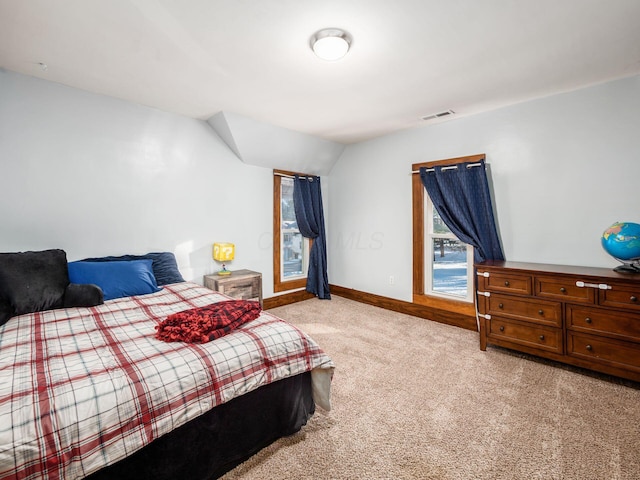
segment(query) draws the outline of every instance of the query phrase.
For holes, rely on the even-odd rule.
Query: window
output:
[[[308,255],[305,243],[307,243],[300,232],[296,221],[293,196],[293,178],[281,177],[281,192],[280,201],[281,213],[280,220],[281,242],[280,246],[281,258],[281,279],[284,281],[295,279],[306,276]]]
[[[413,302],[418,304],[471,316],[475,315],[473,288],[474,283],[473,248],[461,242],[450,232],[433,207],[418,173],[413,173],[412,178],[413,214]],[[457,163],[478,161],[484,159],[484,155],[477,155],[433,162],[413,164],[412,171],[417,172],[422,167],[429,168],[438,165],[452,165]]]
[[[274,292],[278,292],[305,287],[306,281],[310,243],[309,239],[303,237],[298,228],[295,216],[293,193],[294,182],[292,176],[296,173],[274,170],[274,259],[273,265],[274,275]]]
[[[473,247],[458,240],[442,220],[430,199],[428,195],[424,195],[425,199],[425,263],[425,293],[469,302],[473,302]]]

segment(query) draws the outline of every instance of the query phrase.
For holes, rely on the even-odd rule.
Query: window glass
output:
[[[281,181],[281,264],[282,279],[285,280],[306,276],[306,264],[305,259],[306,255],[306,242],[299,230],[295,216],[294,202],[293,197],[293,178],[283,177]]]
[[[460,300],[472,301],[472,280],[473,248],[457,239],[443,221],[427,195],[425,195],[425,210],[427,218],[425,225],[425,272],[425,293],[453,297]]]
[[[468,279],[467,245],[456,239],[444,238],[433,238],[433,249],[432,288],[434,292],[466,298],[468,290]]]

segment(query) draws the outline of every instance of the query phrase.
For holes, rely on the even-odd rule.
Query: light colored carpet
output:
[[[332,388],[333,411],[327,413],[318,408],[309,423],[297,434],[275,442],[226,475],[222,479],[563,479],[640,479],[640,387],[637,383],[618,381],[566,367],[558,367],[495,348],[480,352],[477,333],[373,307],[334,296],[330,302],[314,299],[271,310],[310,334],[337,363]]]

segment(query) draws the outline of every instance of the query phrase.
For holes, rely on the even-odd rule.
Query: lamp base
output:
[[[222,276],[226,276],[231,275],[232,272],[226,269],[226,266],[223,262],[222,267],[222,269],[216,273],[218,274],[216,275]]]

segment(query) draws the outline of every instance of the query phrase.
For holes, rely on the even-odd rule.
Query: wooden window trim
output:
[[[425,281],[424,250],[425,245],[424,230],[424,213],[425,189],[422,183],[419,173],[412,173],[412,205],[413,227],[413,303],[466,315],[475,315],[475,299],[472,303],[450,299],[446,299],[425,294],[424,285]],[[412,172],[418,172],[421,167],[432,168],[436,166],[442,166],[468,162],[477,162],[485,159],[485,154],[478,154],[469,156],[412,164]],[[470,289],[474,285],[469,285]]]
[[[281,277],[281,222],[281,201],[280,197],[281,193],[281,183],[282,175],[292,176],[296,175],[305,176],[309,174],[274,169],[273,172],[273,203],[274,207],[273,224],[273,292],[282,292],[306,287],[307,277],[287,281],[283,281]],[[311,248],[311,240],[308,247]]]

